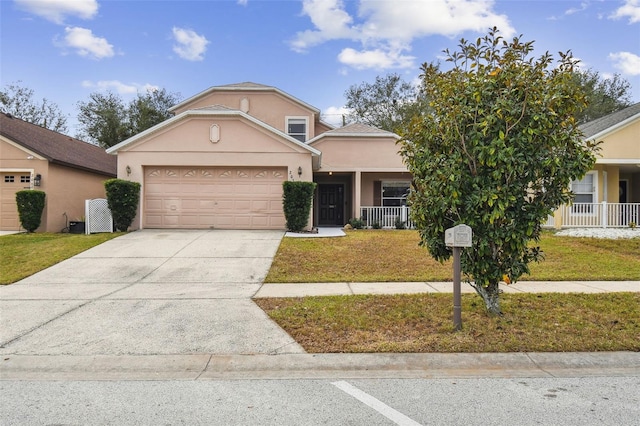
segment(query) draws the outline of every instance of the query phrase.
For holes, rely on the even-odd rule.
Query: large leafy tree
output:
[[[353,85],[344,93],[347,101],[345,106],[351,111],[347,117],[348,121],[359,122],[392,132],[400,132],[404,124],[409,122],[412,117],[424,111],[426,103],[419,88],[410,83],[405,81],[397,74],[389,74],[385,76],[377,76],[374,83],[364,82],[358,85]]]
[[[35,94],[34,90],[24,86],[23,87],[20,81],[8,85],[0,91],[0,111],[26,121],[57,132],[67,133],[67,117],[60,110],[58,105],[49,101],[45,98],[39,101],[35,99]]]
[[[611,78],[602,78],[598,72],[591,69],[575,71],[574,77],[585,92],[587,102],[587,106],[584,110],[577,114],[576,118],[580,124],[588,122],[625,108],[631,105],[630,83],[618,74],[614,74]]]
[[[168,93],[164,88],[141,93],[127,105],[119,95],[109,92],[103,93],[97,92],[91,93],[87,102],[78,102],[79,111],[78,118],[80,125],[80,137],[91,141],[105,148],[110,147],[171,117],[169,108],[178,102],[178,94]]]
[[[461,40],[458,51],[445,53],[453,68],[445,71],[436,64],[423,64],[421,76],[426,97],[430,100],[431,111],[414,119],[401,142],[401,152],[414,178],[414,188],[409,197],[412,215],[421,236],[421,242],[435,259],[446,260],[452,255],[444,243],[444,230],[463,223],[471,227],[474,234],[472,247],[463,251],[461,265],[467,280],[482,297],[489,313],[500,314],[499,282],[503,280],[515,281],[529,270],[529,262],[542,260],[541,249],[530,243],[539,241],[541,224],[560,205],[571,201],[572,195],[567,189],[571,181],[582,177],[594,164],[597,144],[583,141],[575,116],[585,107],[585,96],[574,77],[576,61],[570,53],[561,53],[557,63],[549,53],[533,58],[533,42],[525,42],[518,38],[506,42],[495,28],[475,42]]]

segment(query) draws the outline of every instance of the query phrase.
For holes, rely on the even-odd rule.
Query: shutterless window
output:
[[[23,175],[21,176],[20,177],[20,182],[23,183],[30,183],[31,180],[29,175]]]
[[[575,213],[593,213],[593,208],[592,204],[596,202],[595,173],[589,173],[580,180],[573,181],[571,184],[571,191],[575,194],[574,203],[572,210]],[[578,203],[589,203],[586,205]]]
[[[409,193],[410,187],[410,182],[406,181],[382,181],[382,206],[401,206],[406,205],[406,198]]]
[[[287,134],[302,142],[305,142],[307,138],[307,120],[304,118],[289,118],[287,121]]]
[[[15,179],[15,177],[10,175],[5,175],[4,178],[4,182],[7,183],[13,183]]]

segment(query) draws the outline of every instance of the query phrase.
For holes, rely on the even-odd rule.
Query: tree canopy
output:
[[[0,91],[0,111],[28,122],[57,132],[64,133],[68,132],[67,125],[67,117],[60,110],[58,105],[49,101],[45,97],[40,101],[35,100],[35,91],[22,85],[20,81],[8,85]]]
[[[347,121],[354,121],[359,122],[392,132],[399,132],[404,124],[408,123],[413,116],[424,111],[426,103],[419,88],[410,83],[405,81],[397,74],[389,74],[385,76],[378,76],[373,84],[364,82],[358,85],[353,85],[344,93],[347,99],[346,106],[351,112],[347,115]]]
[[[171,117],[169,108],[179,102],[179,95],[160,89],[137,94],[139,95],[127,105],[120,96],[111,92],[103,93],[97,92],[91,93],[87,102],[78,102],[79,111],[78,118],[81,127],[79,137],[93,142],[105,148],[110,147]]]
[[[532,58],[533,42],[524,42],[518,37],[506,42],[494,27],[488,34],[474,42],[461,40],[457,51],[445,53],[452,68],[444,71],[438,64],[422,64],[421,76],[425,98],[429,99],[431,111],[413,118],[401,142],[401,152],[414,180],[408,202],[423,243],[435,259],[444,260],[452,256],[444,241],[444,230],[463,223],[473,228],[473,247],[463,250],[461,264],[463,273],[484,301],[488,312],[501,315],[499,299],[499,281],[514,281],[529,271],[529,263],[543,258],[540,248],[530,244],[539,240],[541,225],[558,206],[569,202],[573,196],[568,190],[571,181],[582,177],[594,164],[597,144],[583,141],[576,117],[586,105],[585,95],[574,77],[577,63],[570,52],[562,53],[557,61],[548,52],[537,58]]]
[[[591,69],[575,71],[574,77],[585,93],[587,103],[587,107],[575,116],[580,125],[625,108],[631,105],[630,83],[618,74],[614,74],[611,78],[602,78],[598,72]]]

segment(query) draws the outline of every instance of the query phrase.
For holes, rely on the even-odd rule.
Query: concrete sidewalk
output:
[[[267,298],[290,297],[345,295],[374,294],[408,294],[431,293],[450,293],[454,290],[452,282],[382,282],[360,283],[338,282],[340,283],[269,283],[263,284],[253,298]],[[640,292],[640,281],[561,281],[551,282],[529,281],[521,281],[515,284],[507,285],[501,284],[500,288],[505,293],[604,293],[617,292]],[[464,293],[474,293],[475,291],[469,284],[463,283],[460,290]]]

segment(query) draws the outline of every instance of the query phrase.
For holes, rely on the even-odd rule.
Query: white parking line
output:
[[[403,414],[390,407],[382,402],[345,381],[340,381],[336,382],[332,382],[331,384],[370,407],[400,426],[421,426],[421,424],[416,422]]]

